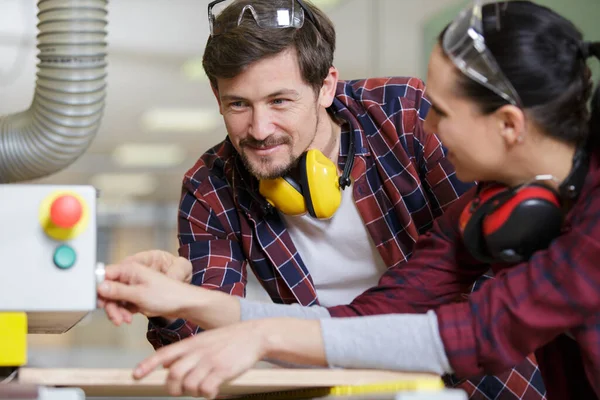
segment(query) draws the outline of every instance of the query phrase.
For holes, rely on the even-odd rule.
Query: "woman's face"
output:
[[[487,115],[482,114],[475,102],[461,95],[458,89],[458,80],[460,72],[455,67],[452,62],[443,52],[440,46],[436,45],[429,61],[426,95],[432,106],[426,118],[425,125],[425,130],[430,133],[436,132],[448,152],[447,158],[454,166],[458,178],[464,182],[497,180],[501,175],[506,161],[507,151],[506,141],[503,137],[504,121],[495,113]]]

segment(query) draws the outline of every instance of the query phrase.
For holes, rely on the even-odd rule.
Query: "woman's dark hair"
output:
[[[583,42],[582,34],[571,22],[548,8],[528,1],[512,1],[483,5],[483,32],[486,44],[504,74],[518,92],[524,107],[540,127],[551,136],[564,142],[578,144],[586,140],[591,132],[600,136],[600,90],[596,88],[592,102],[591,115],[588,106],[593,84],[590,70],[586,63],[587,58],[592,55],[600,58],[600,42]],[[492,91],[461,73],[458,88],[462,94],[478,103],[483,113],[490,113],[509,103]],[[446,29],[437,38],[441,47],[444,33]]]

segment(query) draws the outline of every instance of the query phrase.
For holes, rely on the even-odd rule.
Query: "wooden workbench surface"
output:
[[[274,368],[270,369],[252,369],[222,387],[221,395],[238,395],[308,388],[314,388],[344,385],[355,385],[417,379],[440,379],[436,376],[429,374],[406,373],[370,370],[310,369],[295,369]],[[157,370],[142,380],[138,381],[132,378],[132,369],[88,369],[82,368],[64,369],[42,368],[20,368],[18,375],[18,383],[60,387],[77,387],[83,389],[87,396],[169,396],[163,387],[167,376],[167,370]]]

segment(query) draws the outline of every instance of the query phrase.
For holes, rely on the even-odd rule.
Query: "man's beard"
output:
[[[244,165],[249,172],[259,180],[264,180],[275,179],[286,175],[294,168],[298,161],[298,157],[295,158],[291,153],[288,162],[271,170],[266,170],[263,168],[257,167],[250,161],[245,152],[241,151],[241,159]],[[258,162],[263,166],[268,166],[272,161],[267,157],[261,157]]]
[[[274,179],[286,176],[297,166],[300,156],[294,156],[291,146],[291,140],[289,136],[277,138],[273,136],[269,136],[269,137],[261,141],[256,140],[251,137],[248,137],[240,141],[241,153],[241,160],[248,171],[259,180],[265,180]],[[264,169],[255,167],[252,163],[243,149],[249,145],[256,148],[264,148],[279,145],[286,145],[290,146],[291,151],[289,155],[289,160],[285,163],[269,171]],[[259,158],[259,163],[263,166],[267,166],[272,162],[268,156]],[[319,125],[319,115],[316,111],[315,136]]]

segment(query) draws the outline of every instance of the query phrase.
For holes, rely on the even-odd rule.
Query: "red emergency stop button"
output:
[[[75,190],[63,191],[56,191],[46,196],[41,202],[38,216],[41,227],[46,235],[51,238],[58,241],[67,241],[76,238],[86,230],[90,219],[90,211],[88,206],[84,197]]]
[[[83,207],[79,199],[71,195],[61,195],[52,202],[50,209],[50,219],[53,224],[58,227],[68,229],[73,227],[81,220],[83,212]]]

